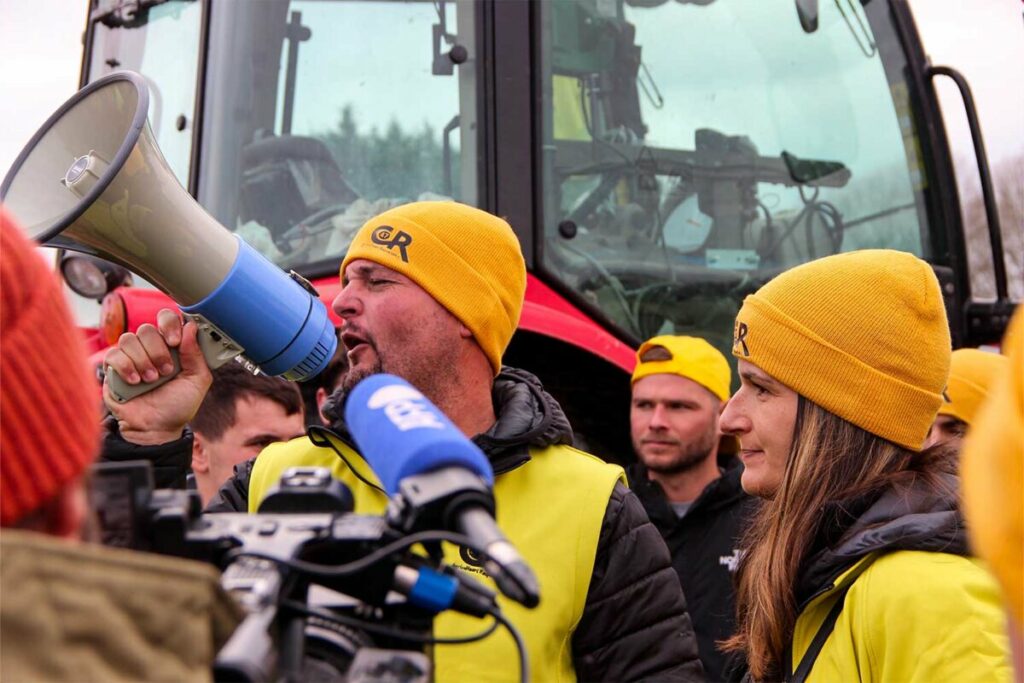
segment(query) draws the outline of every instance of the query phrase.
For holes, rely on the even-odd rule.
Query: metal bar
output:
[[[978,169],[988,225],[997,297],[999,301],[1008,301],[1008,288],[1001,228],[989,164],[975,104],[971,90],[965,77],[956,69],[946,66],[929,66],[926,72],[933,83],[936,76],[945,76],[951,79],[959,89],[968,121]]]

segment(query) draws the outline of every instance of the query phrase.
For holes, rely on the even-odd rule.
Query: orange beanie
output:
[[[97,384],[89,374],[83,341],[64,300],[57,281],[34,248],[0,207],[0,525],[9,526],[47,502],[66,484],[80,476],[97,455],[100,429]]]

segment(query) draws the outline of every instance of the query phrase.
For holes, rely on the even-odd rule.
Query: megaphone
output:
[[[42,244],[90,254],[121,265],[146,278],[173,299],[185,314],[200,323],[200,344],[209,365],[215,367],[241,355],[265,373],[300,381],[313,377],[327,366],[338,343],[331,320],[312,286],[296,274],[283,271],[211,217],[180,185],[156,144],[147,120],[149,89],[141,75],[123,70],[91,83],[60,107],[32,138],[0,185],[0,199],[18,220],[27,236]],[[107,379],[115,398],[123,401],[157,387],[174,375],[149,383],[129,386],[113,374]]]

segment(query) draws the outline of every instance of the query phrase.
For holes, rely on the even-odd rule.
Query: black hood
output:
[[[938,489],[922,484],[894,487],[850,501],[829,504],[823,512],[822,534],[828,535],[830,530],[843,529],[837,541],[812,554],[805,564],[795,596],[801,606],[823,590],[831,586],[835,579],[864,556],[879,551],[913,550],[939,552],[961,555],[967,555],[967,540],[964,519],[958,508],[956,476],[946,474],[940,476],[941,485]]]
[[[562,409],[552,396],[545,391],[539,379],[528,371],[504,366],[493,382],[492,399],[497,420],[486,432],[477,435],[472,439],[488,457],[496,475],[511,470],[529,460],[529,447],[543,447],[559,444],[571,445],[573,441],[572,429]],[[346,394],[340,387],[325,402],[323,412],[331,421],[330,429],[344,442],[355,448],[355,444],[344,421],[344,405]]]

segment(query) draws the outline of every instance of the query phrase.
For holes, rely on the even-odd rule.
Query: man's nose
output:
[[[652,411],[650,423],[650,428],[655,429],[663,429],[667,427],[667,423],[665,407],[659,404],[657,404]]]
[[[344,286],[332,302],[332,309],[338,316],[344,319],[352,317],[358,314],[361,307],[361,303],[353,291],[352,291],[351,283]]]

